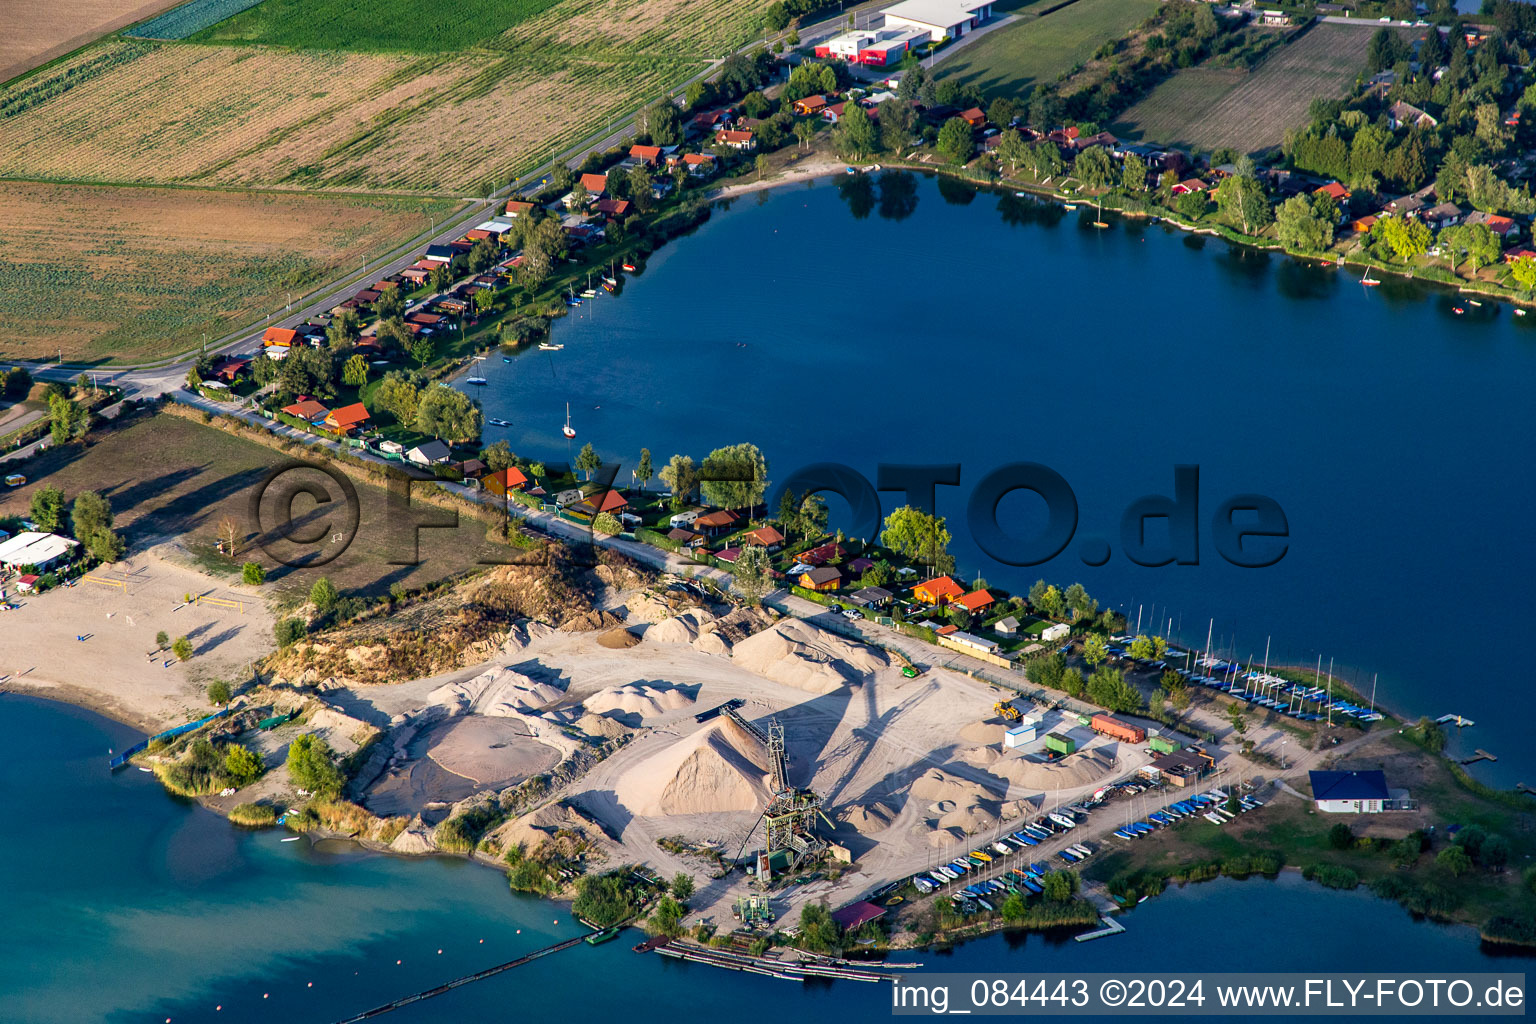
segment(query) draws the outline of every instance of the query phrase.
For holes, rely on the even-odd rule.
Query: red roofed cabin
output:
[[[799,584],[806,589],[818,592],[824,592],[836,590],[842,585],[842,573],[838,568],[831,566],[820,566],[808,570],[799,576]]]
[[[978,613],[994,604],[995,600],[986,589],[973,591],[953,600],[951,604],[963,608],[973,615]]]
[[[984,127],[986,123],[986,114],[979,108],[974,107],[961,112],[958,116],[974,129]]]
[[[717,144],[741,151],[749,151],[756,148],[756,140],[753,132],[746,130],[723,129],[716,133],[715,140]]]
[[[764,547],[770,552],[776,551],[783,545],[785,538],[782,533],[772,526],[766,526],[745,535],[743,539],[744,543]]]
[[[514,466],[491,473],[486,474],[481,481],[484,488],[495,494],[504,496],[511,491],[523,489],[529,483],[529,478],[519,469]]]
[[[805,97],[794,102],[792,109],[795,115],[806,116],[820,113],[827,104],[827,98],[820,94]]]
[[[918,584],[913,591],[914,597],[921,602],[937,606],[953,601],[964,594],[964,589],[949,576],[943,576]]]
[[[329,410],[319,402],[312,399],[302,398],[301,400],[281,409],[284,413],[312,424],[323,419],[328,416]]]
[[[696,518],[693,523],[694,529],[698,532],[707,536],[715,536],[726,533],[735,528],[740,519],[737,514],[729,510],[718,510]]]
[[[661,149],[657,146],[637,145],[632,146],[629,152],[629,156],[653,167],[660,163],[661,156]]]
[[[265,331],[262,338],[264,346],[275,346],[290,347],[298,343],[299,336],[297,330],[277,327],[271,327]]]
[[[370,419],[370,415],[365,406],[359,402],[331,411],[325,417],[325,426],[339,434],[345,434],[360,427]]]
[[[1352,194],[1350,190],[1338,182],[1331,182],[1314,190],[1314,194],[1322,194],[1333,199],[1338,203],[1342,204],[1348,201]]]
[[[627,507],[627,500],[618,491],[610,489],[587,497],[580,502],[577,507],[580,511],[594,515],[606,512],[616,514],[620,512]]]
[[[584,173],[580,177],[580,183],[588,192],[593,199],[600,198],[606,192],[607,184],[607,178],[606,174]]]

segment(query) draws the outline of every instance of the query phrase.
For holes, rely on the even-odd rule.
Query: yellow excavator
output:
[[[993,713],[1010,722],[1021,720],[1023,713],[1010,702],[1000,701],[994,704]]]

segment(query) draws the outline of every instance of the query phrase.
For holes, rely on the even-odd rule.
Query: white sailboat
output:
[[[569,403],[567,403],[567,414],[566,421],[562,429],[562,433],[567,439],[571,439],[575,437],[576,433],[570,422]]]

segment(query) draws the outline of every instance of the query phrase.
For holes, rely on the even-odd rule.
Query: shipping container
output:
[[[1092,729],[1097,732],[1129,743],[1138,743],[1146,741],[1146,730],[1140,726],[1113,715],[1101,713],[1093,716],[1090,723]]]
[[[1155,751],[1161,753],[1173,753],[1180,749],[1180,744],[1166,736],[1158,735],[1151,737],[1149,744],[1150,748]]]
[[[1053,753],[1064,755],[1074,753],[1077,748],[1075,741],[1069,736],[1059,733],[1049,733],[1045,738],[1044,744],[1047,750]]]

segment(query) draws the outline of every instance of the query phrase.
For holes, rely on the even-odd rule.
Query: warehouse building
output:
[[[816,46],[815,55],[820,58],[839,59],[850,63],[874,66],[890,66],[900,62],[912,45],[928,38],[929,34],[925,29],[910,27],[875,29],[864,29],[847,32]]]
[[[915,30],[933,41],[958,38],[990,19],[993,5],[990,1],[979,3],[972,0],[904,0],[880,12],[885,16],[884,27],[891,30],[904,29]]]

